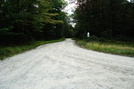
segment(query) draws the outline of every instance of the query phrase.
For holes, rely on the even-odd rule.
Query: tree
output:
[[[4,0],[0,3],[0,23],[0,39],[1,37],[0,41],[3,41],[4,44],[9,42],[14,43],[18,42],[18,43],[26,41],[32,41],[36,40],[43,39],[45,34],[43,33],[51,33],[51,30],[46,30],[49,26],[52,27],[58,27],[57,29],[61,28],[60,29],[61,31],[62,27],[60,27],[60,24],[63,24],[63,20],[64,20],[66,16],[61,10],[65,4],[62,0],[57,0],[53,1],[49,0],[29,0],[31,1],[25,0],[6,0],[4,3]],[[48,36],[46,36],[46,39],[50,37]],[[53,30],[55,34],[55,32],[57,31]],[[51,37],[54,38],[55,38],[55,36]],[[57,35],[60,37],[62,37],[61,36]],[[61,35],[61,33],[59,34]],[[23,40],[20,40],[21,39]]]
[[[86,37],[86,34],[89,30],[91,34],[99,37],[112,38],[117,37],[119,35],[127,36],[128,37],[132,31],[132,29],[128,31],[131,27],[129,24],[131,23],[132,25],[133,21],[132,23],[133,14],[132,16],[133,9],[132,11],[133,6],[131,2],[130,4],[127,0],[78,0],[78,7],[75,12],[74,17],[74,18],[77,23],[75,29],[76,29],[75,34],[76,32],[76,37],[78,37],[82,38]],[[130,18],[131,15],[131,20]],[[132,35],[131,36],[132,38]]]

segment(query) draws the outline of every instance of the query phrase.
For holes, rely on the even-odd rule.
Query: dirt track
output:
[[[15,56],[7,59],[3,61],[0,61],[0,89],[134,89],[134,58],[114,55],[96,52],[94,51],[84,49],[79,47],[75,45],[73,40],[69,39],[66,40],[62,42],[54,43],[40,46],[37,48],[32,50]]]

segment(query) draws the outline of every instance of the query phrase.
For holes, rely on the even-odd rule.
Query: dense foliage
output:
[[[61,38],[64,36],[64,27],[68,27],[67,18],[66,20],[67,16],[66,13],[61,10],[66,6],[66,3],[62,0],[0,0],[0,40],[1,44],[14,44],[21,43],[29,41],[40,40],[45,40]]]
[[[75,36],[78,38],[84,38],[86,37],[86,33],[89,31],[91,35],[94,35],[99,37],[112,38],[117,38],[129,40],[126,38],[134,38],[134,34],[133,36],[134,30],[134,3],[130,2],[129,2],[126,0],[77,0],[78,2],[78,7],[75,12],[74,17],[76,24],[77,22],[75,29]]]

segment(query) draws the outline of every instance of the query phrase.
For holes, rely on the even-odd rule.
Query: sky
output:
[[[63,0],[65,1],[69,4],[64,8],[63,12],[64,11],[68,13],[68,16],[74,13],[74,12],[76,8],[76,6],[77,0]],[[70,23],[74,28],[76,24],[76,23],[70,22]],[[73,21],[73,20],[70,16],[70,20]]]
[[[68,4],[66,8],[63,10],[66,12],[70,15],[73,14],[74,10],[75,11],[77,0],[65,0]]]

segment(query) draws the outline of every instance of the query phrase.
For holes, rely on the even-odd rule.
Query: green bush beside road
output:
[[[82,47],[93,50],[102,52],[114,54],[127,56],[134,57],[134,42],[130,41],[127,42],[126,40],[126,42],[122,41],[113,40],[101,39],[93,37],[94,38],[90,37],[92,38],[82,40],[78,40],[77,38],[76,43]]]
[[[56,42],[63,41],[64,39],[63,37],[62,39],[47,41],[36,41],[27,43],[22,45],[18,45],[6,46],[0,46],[0,60],[4,60],[5,58],[10,57],[12,56],[26,51],[37,47],[44,44]]]

